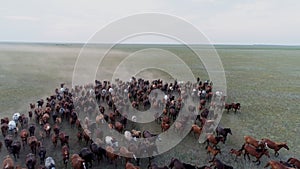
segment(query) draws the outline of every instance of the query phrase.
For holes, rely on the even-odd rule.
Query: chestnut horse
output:
[[[285,142],[281,142],[277,143],[279,142],[274,142],[269,139],[264,138],[264,139],[261,140],[264,142],[265,142],[266,146],[271,149],[273,149],[275,153],[275,157],[278,157],[279,155],[278,151],[282,148],[284,148],[288,150],[289,150],[289,148]]]
[[[130,162],[126,162],[125,169],[140,169],[140,167],[136,166],[135,166],[131,163]]]
[[[266,168],[270,166],[271,168],[272,169],[293,169],[291,168],[286,166],[277,161],[271,160],[263,167]]]
[[[247,154],[249,161],[250,159],[250,158],[249,154],[255,157],[256,157],[257,160],[255,161],[252,162],[257,162],[257,166],[258,165],[262,162],[260,162],[260,158],[264,155],[266,155],[269,159],[270,157],[269,153],[267,149],[258,149],[250,145],[246,144],[244,144],[241,149],[242,150],[246,151],[244,153],[244,158],[245,160]]]
[[[242,154],[242,151],[240,150],[231,149],[230,151],[230,155],[231,154],[235,155],[235,162],[238,156],[239,158]]]
[[[4,158],[4,159],[2,163],[2,169],[14,169],[14,163],[12,158],[8,155]]]
[[[22,142],[23,149],[25,149],[25,144],[27,144],[27,139],[29,135],[28,131],[26,129],[22,129],[22,132],[21,130],[20,135]]]
[[[245,143],[248,144],[249,144],[255,147],[256,148],[265,149],[265,144],[262,140],[260,141],[259,141],[254,138],[250,136],[244,136]]]
[[[71,161],[72,167],[74,169],[86,169],[85,165],[85,161],[77,154],[73,154],[71,157]]]
[[[217,148],[215,148],[209,145],[208,147],[207,145],[207,154],[209,154],[213,155],[213,158],[211,159],[215,159],[215,158],[217,154],[221,154],[221,150]]]
[[[212,143],[214,146],[215,148],[217,145],[220,141],[224,144],[224,142],[225,144],[224,137],[220,136],[216,136],[216,137],[212,134],[208,134],[207,137],[206,141],[204,143],[206,142],[208,147],[209,143]]]
[[[295,158],[290,158],[286,161],[289,163],[293,165],[298,168],[300,168],[300,160],[299,160]]]

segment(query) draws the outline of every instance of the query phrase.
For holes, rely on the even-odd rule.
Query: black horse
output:
[[[226,141],[227,137],[228,134],[232,135],[231,129],[229,128],[223,128],[219,126],[216,128],[216,132],[217,136],[221,136],[220,135],[224,137],[224,143]]]
[[[31,153],[30,153],[26,156],[26,160],[24,161],[26,161],[26,165],[28,169],[35,169],[36,161],[35,155]]]
[[[13,143],[11,145],[11,152],[13,155],[16,162],[18,157],[19,159],[19,156],[21,148],[21,142],[19,141],[13,141]]]
[[[78,153],[81,158],[83,158],[86,163],[86,168],[91,167],[92,167],[92,162],[94,159],[94,155],[91,151],[91,150],[85,147],[81,149],[79,153]]]
[[[42,147],[40,147],[39,151],[38,155],[39,153],[40,160],[40,164],[43,164],[45,162],[46,154],[46,149],[43,145]]]

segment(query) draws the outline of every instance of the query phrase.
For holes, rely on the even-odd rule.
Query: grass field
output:
[[[286,160],[290,157],[295,157],[300,158],[300,117],[299,113],[300,109],[299,105],[300,95],[300,47],[264,46],[215,46],[222,61],[225,71],[227,83],[227,91],[228,93],[227,102],[241,102],[241,110],[236,114],[232,112],[223,114],[221,122],[222,126],[231,128],[233,132],[233,136],[229,136],[226,146],[221,144],[223,153],[218,157],[235,168],[262,168],[267,160],[264,156],[262,159],[262,164],[258,167],[251,162],[238,159],[236,163],[228,153],[231,148],[240,148],[243,142],[243,135],[250,135],[258,138],[262,138],[266,137],[278,142],[285,141],[289,145],[290,150],[281,150],[279,157],[275,158],[272,150],[271,153],[271,159],[282,160]],[[57,45],[53,44],[0,44],[0,117],[8,116],[11,117],[14,112],[27,113],[29,108],[28,104],[53,93],[54,89],[63,81],[70,87],[72,83],[72,75],[76,59],[82,46],[78,44]],[[192,54],[182,46],[170,45],[122,45],[115,48],[104,61],[108,67],[100,67],[100,72],[104,68],[108,70],[112,68],[129,53],[145,48],[152,47],[158,47],[187,57],[184,59],[195,74],[203,79],[207,79],[207,74],[201,63],[187,59]],[[174,156],[191,163],[199,165],[205,165],[208,159],[203,145],[197,143],[192,135],[188,135],[179,145],[155,159],[158,163],[163,164],[168,163],[170,158]],[[154,71],[144,72],[139,73],[148,77],[155,78],[159,73]],[[1,158],[7,154],[6,148],[1,151]],[[49,155],[56,152],[49,151]],[[111,168],[109,166],[101,168]],[[166,76],[164,73],[160,76]],[[3,140],[1,135],[0,139]]]

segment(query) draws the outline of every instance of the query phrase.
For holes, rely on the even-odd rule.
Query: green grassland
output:
[[[231,128],[234,135],[230,135],[226,145],[221,145],[223,153],[218,157],[235,168],[262,168],[268,159],[263,156],[261,166],[257,167],[251,162],[240,159],[236,161],[228,153],[231,148],[239,149],[243,143],[243,135],[250,135],[258,138],[262,138],[266,137],[278,142],[286,141],[291,150],[281,150],[279,158],[274,157],[273,151],[270,152],[271,159],[282,160],[286,160],[290,157],[295,157],[300,158],[300,62],[300,47],[270,46],[234,46],[216,45],[216,49],[222,61],[226,76],[228,97],[227,102],[241,102],[241,110],[237,113],[230,112],[223,114],[221,122],[222,126]],[[0,117],[10,116],[15,112],[27,113],[29,108],[28,104],[53,93],[54,89],[58,87],[61,82],[63,82],[70,86],[72,85],[72,77],[74,66],[82,45],[78,44],[6,44],[2,43],[0,49]],[[147,48],[158,48],[169,51],[177,55],[181,55],[183,60],[188,64],[192,71],[196,76],[200,76],[203,80],[208,78],[207,74],[202,63],[190,57],[194,54],[182,46],[174,45],[120,45],[115,47],[103,61],[104,65],[99,71],[107,70],[109,76],[114,67],[125,57],[130,53]],[[199,165],[205,165],[209,158],[204,148],[205,146],[198,143],[192,135],[188,135],[181,143],[168,152],[165,153],[154,159],[161,164],[166,164],[171,157],[177,157],[187,162]],[[138,75],[153,78],[167,77],[167,74],[161,74],[156,71],[150,70],[142,72]],[[3,149],[0,158],[7,154],[7,150]],[[102,48],[96,45],[95,50]],[[109,166],[101,168],[111,168]],[[159,126],[157,132],[160,131]]]

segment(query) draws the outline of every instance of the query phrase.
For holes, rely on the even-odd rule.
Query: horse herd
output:
[[[11,123],[8,117],[1,118],[1,129],[8,154],[3,161],[3,169],[22,169],[22,166],[14,164],[27,147],[31,150],[25,157],[25,164],[28,169],[54,169],[59,166],[54,160],[61,161],[66,169],[70,166],[74,169],[84,169],[93,167],[95,160],[102,166],[105,161],[117,168],[120,163],[127,169],[136,169],[146,162],[149,169],[165,169],[169,168],[180,169],[200,168],[204,169],[215,168],[220,169],[233,168],[216,157],[222,153],[219,143],[226,143],[228,134],[232,135],[231,129],[218,126],[214,132],[206,135],[205,148],[211,158],[207,164],[200,167],[193,164],[186,163],[174,156],[166,166],[159,166],[153,159],[159,153],[156,141],[161,141],[160,135],[155,133],[152,128],[141,131],[141,126],[135,124],[137,117],[128,113],[134,109],[141,111],[145,111],[153,107],[155,120],[153,124],[160,128],[163,133],[173,128],[180,137],[184,129],[188,129],[197,140],[202,133],[202,129],[205,124],[213,123],[211,108],[214,104],[212,100],[217,95],[212,92],[213,85],[208,81],[203,82],[198,78],[196,83],[185,82],[164,83],[161,79],[150,81],[133,77],[127,82],[116,79],[114,84],[109,81],[100,81],[96,80],[94,84],[89,84],[81,86],[76,86],[70,90],[63,84],[55,90],[54,94],[29,105],[28,117],[24,114],[15,114]],[[238,149],[231,149],[230,153],[235,156],[236,161],[242,154],[250,160],[250,155],[255,157],[258,166],[263,155],[270,157],[268,149],[273,149],[277,158],[278,152],[281,148],[290,149],[285,142],[274,142],[266,138],[258,140],[249,136],[244,136],[245,143]],[[289,168],[300,168],[300,161],[295,158],[290,158],[286,162],[270,160],[265,167],[270,166],[274,169]],[[237,112],[240,108],[240,102],[239,103],[225,104],[220,108]],[[55,151],[58,146],[61,150],[61,157],[57,159],[45,155],[50,151]],[[123,140],[119,140],[113,136],[113,130],[125,136]],[[157,93],[151,94],[155,89],[160,89],[165,95],[160,98]],[[70,144],[70,140],[74,141],[76,137],[76,144]],[[52,146],[46,145],[51,139]],[[145,161],[144,157],[148,157],[148,162]],[[185,114],[179,118],[179,113]]]

